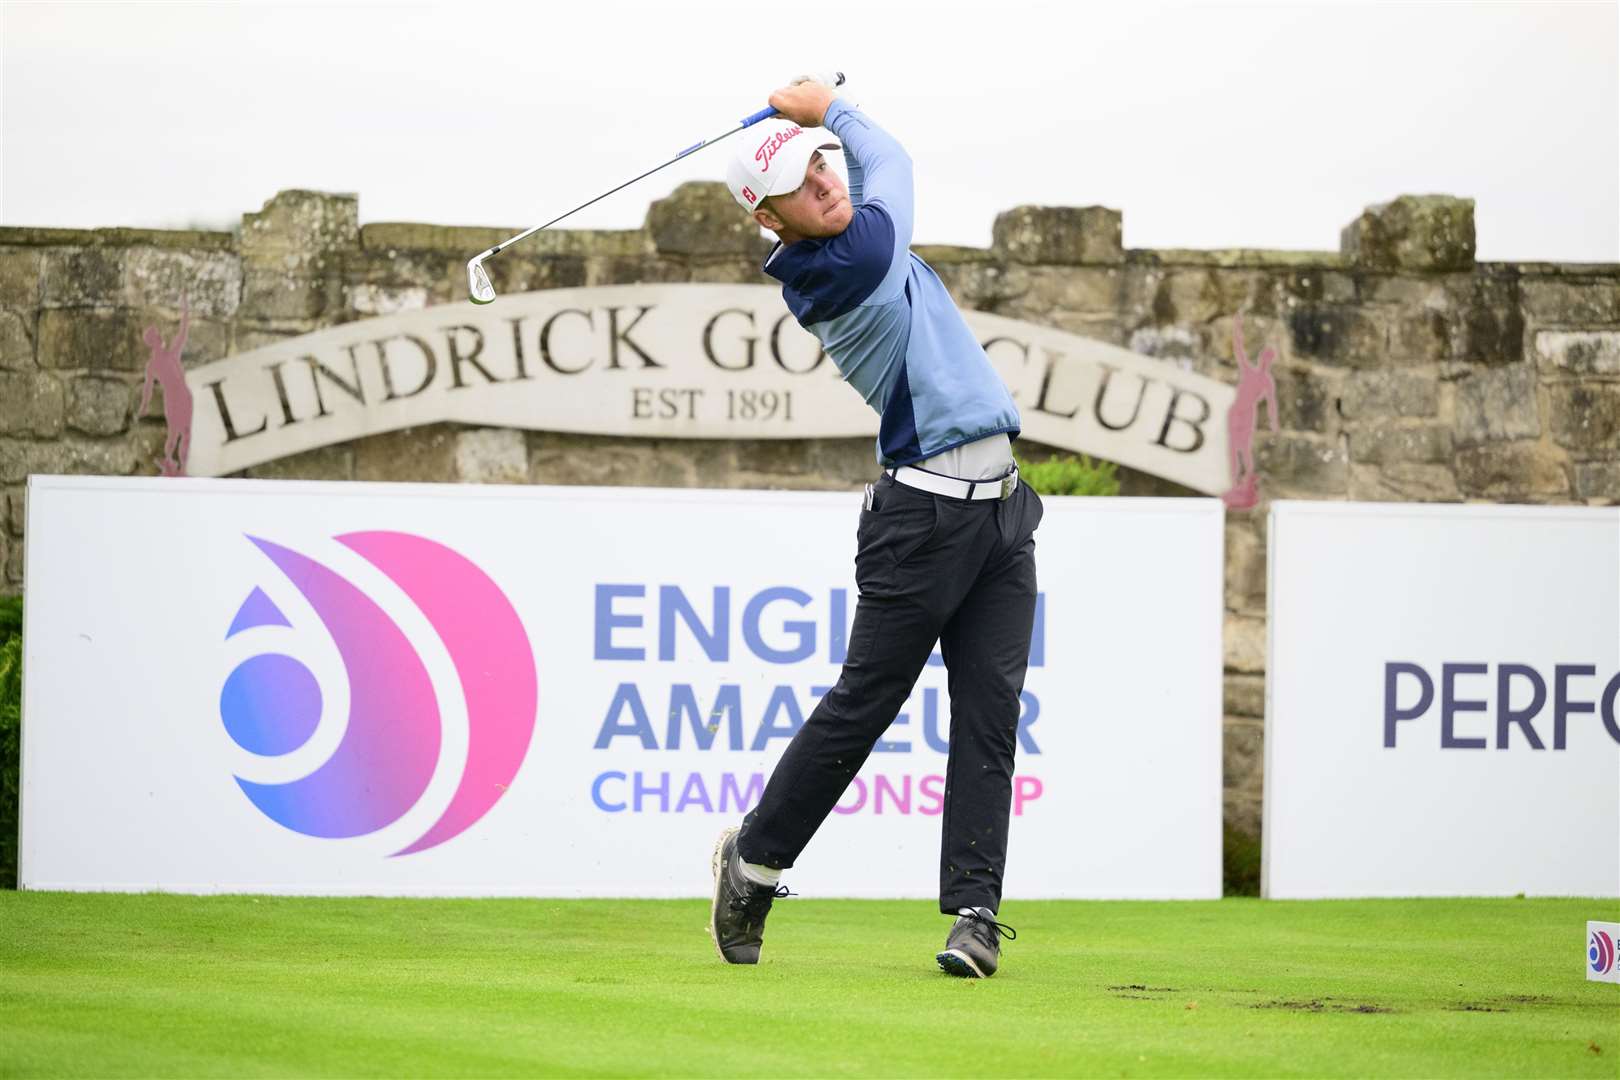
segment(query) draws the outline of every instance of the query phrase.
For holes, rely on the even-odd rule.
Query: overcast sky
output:
[[[851,77],[847,94],[906,145],[917,165],[917,241],[987,246],[996,213],[1019,204],[1105,205],[1122,209],[1127,247],[1337,249],[1339,230],[1365,206],[1404,193],[1445,193],[1475,197],[1480,258],[1620,262],[1620,22],[1616,2],[1272,4],[1045,3],[1026,0],[833,3],[585,0],[520,5],[4,2],[0,10],[0,225],[224,227],[283,188],[358,192],[361,220],[526,227],[551,217],[729,127],[796,72],[840,67]],[[648,203],[687,179],[722,179],[725,148],[709,148],[571,219],[571,227],[628,228],[641,224]]]

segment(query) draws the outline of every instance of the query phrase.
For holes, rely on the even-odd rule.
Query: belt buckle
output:
[[[999,498],[1003,500],[1007,499],[1016,490],[1018,475],[1015,469],[1006,476],[1002,478]]]

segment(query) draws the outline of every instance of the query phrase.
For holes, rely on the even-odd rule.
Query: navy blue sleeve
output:
[[[800,325],[808,325],[843,315],[866,302],[883,282],[891,269],[895,248],[895,226],[883,204],[868,203],[857,208],[850,224],[843,233],[826,241],[786,285],[784,296]]]

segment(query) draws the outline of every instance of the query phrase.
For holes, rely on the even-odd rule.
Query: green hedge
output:
[[[17,879],[22,653],[22,597],[0,597],[0,888],[15,888]]]
[[[1114,462],[1094,461],[1087,456],[1062,455],[1049,457],[1043,461],[1018,460],[1020,477],[1042,495],[1113,496],[1119,493],[1120,484],[1116,474],[1118,467]]]

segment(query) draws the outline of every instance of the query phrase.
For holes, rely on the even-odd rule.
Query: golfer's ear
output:
[[[757,224],[774,232],[780,229],[783,223],[772,211],[767,208],[762,207],[753,212],[753,217]]]

